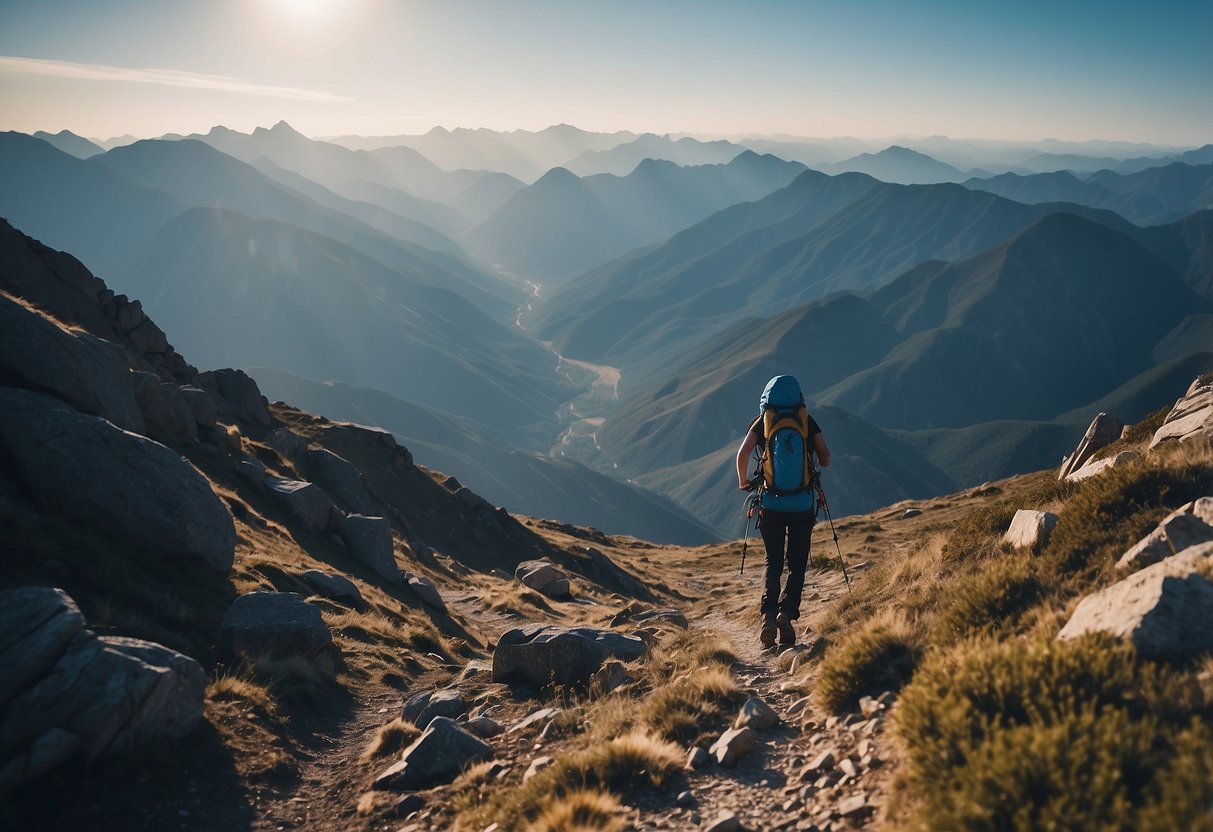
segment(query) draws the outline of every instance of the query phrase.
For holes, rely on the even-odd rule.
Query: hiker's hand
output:
[[[752,480],[739,483],[739,489],[746,491],[753,491],[757,486],[757,480]]]

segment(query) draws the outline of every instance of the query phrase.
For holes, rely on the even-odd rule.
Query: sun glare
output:
[[[333,0],[281,0],[288,10],[297,14],[305,16],[312,16],[317,14],[332,5]]]

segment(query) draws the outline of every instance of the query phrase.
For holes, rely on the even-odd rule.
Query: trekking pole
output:
[[[825,493],[820,483],[820,478],[818,477],[816,483],[816,487],[818,495],[818,502],[820,506],[824,511],[830,526],[843,575],[849,594],[851,591],[851,584],[844,560],[841,552],[837,534],[828,505]]]
[[[745,536],[743,542],[743,547],[740,572],[739,570],[739,575],[743,575],[748,543],[748,539],[750,528],[749,520],[754,517],[755,510],[760,508],[761,493],[757,488],[757,484],[752,481],[751,482],[754,487],[753,493],[747,498],[746,503],[747,509],[744,514],[745,522]],[[754,528],[758,528],[758,521],[755,521]]]

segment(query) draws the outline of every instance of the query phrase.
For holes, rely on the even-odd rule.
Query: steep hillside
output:
[[[333,419],[351,421],[388,430],[412,452],[417,462],[432,470],[452,475],[489,501],[517,513],[598,528],[609,534],[629,534],[659,543],[700,544],[717,540],[715,532],[669,499],[609,477],[571,460],[518,451],[493,423],[493,412],[488,409],[479,414],[482,422],[451,415],[374,390],[356,388],[343,384],[311,381],[280,370],[253,367],[250,371],[268,395]]]
[[[952,184],[911,186],[883,185],[871,187],[845,206],[795,232],[795,217],[776,225],[783,234],[760,228],[669,264],[662,249],[624,259],[572,283],[542,304],[536,330],[553,340],[562,354],[615,364],[627,369],[657,364],[716,331],[752,316],[769,316],[836,291],[874,289],[928,259],[953,260],[972,255],[1015,234],[1047,214],[1067,209],[1117,228],[1133,227],[1115,214],[1077,206],[1028,206]],[[799,189],[809,184],[798,179],[788,189]],[[659,271],[646,268],[652,262],[663,262]]]
[[[491,410],[502,429],[521,442],[529,426],[550,424],[557,406],[571,396],[569,386],[554,374],[552,353],[506,325],[496,323],[456,293],[416,273],[399,271],[326,237],[267,220],[254,220],[231,211],[193,208],[165,224],[135,256],[120,286],[143,299],[195,359],[212,366],[262,364],[380,389],[467,416]]]
[[[517,194],[467,236],[469,249],[486,262],[494,263],[514,274],[532,276],[550,286],[635,249],[655,243],[729,205],[755,200],[787,185],[804,167],[745,151],[728,164],[681,167],[672,162],[644,160],[625,176],[602,174],[575,179],[562,168],[553,169],[533,185]]]

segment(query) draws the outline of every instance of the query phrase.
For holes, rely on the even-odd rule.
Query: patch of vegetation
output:
[[[421,732],[412,722],[398,717],[377,730],[360,757],[362,761],[367,762],[386,757],[398,755],[409,745],[420,736]]]
[[[897,691],[909,680],[922,655],[922,637],[918,630],[901,619],[888,615],[870,620],[831,649],[823,662],[814,692],[819,703],[834,714],[857,709],[859,699],[866,695],[877,695],[886,691]]]
[[[620,802],[608,792],[596,789],[577,789],[551,801],[527,827],[527,832],[621,832],[625,827],[624,820],[619,816]]]
[[[1065,496],[1072,488],[1071,484],[1057,481],[1054,473],[1046,471],[1032,476],[1027,490],[1021,489],[1014,495],[975,509],[953,526],[942,550],[943,560],[951,564],[989,556],[1000,551],[1000,539],[1009,526],[1017,510],[1028,507],[1041,506]]]
[[[1131,648],[1104,637],[1090,636],[1070,642],[1041,639],[1000,644],[990,639],[971,641],[931,655],[902,694],[894,725],[908,752],[908,788],[916,796],[915,821],[921,828],[987,830],[1146,828],[1132,823],[1134,813],[1173,825],[1153,828],[1196,828],[1184,821],[1207,811],[1213,796],[1213,780],[1188,781],[1195,794],[1163,807],[1163,795],[1175,788],[1166,782],[1171,768],[1183,762],[1199,771],[1209,761],[1208,746],[1200,749],[1191,718],[1205,703],[1194,679],[1175,670],[1136,660]]]
[[[958,578],[948,586],[948,601],[936,620],[934,627],[935,643],[948,644],[982,633],[1001,636],[1013,634],[1019,621],[1045,594],[1045,589],[1036,575],[1030,555],[1023,553],[1009,555],[983,570]]]

